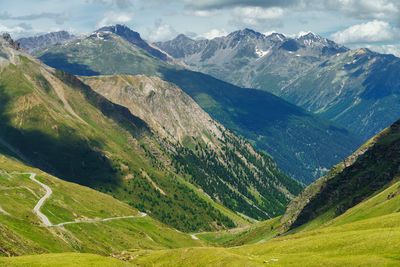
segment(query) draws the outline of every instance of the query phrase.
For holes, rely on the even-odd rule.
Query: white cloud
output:
[[[368,48],[373,51],[380,53],[386,54],[390,54],[400,57],[400,44],[396,44],[398,45],[365,45],[366,48]]]
[[[133,16],[131,14],[127,13],[123,13],[111,11],[106,13],[104,18],[98,23],[97,27],[101,27],[106,26],[113,24],[120,23],[125,23],[130,22],[133,18]]]
[[[160,23],[162,22],[156,22],[155,27],[151,29],[148,29],[149,34],[148,35],[148,39],[152,42],[161,41],[165,41],[170,40],[175,37],[178,33],[171,25]]]
[[[400,37],[400,29],[393,27],[387,22],[378,20],[370,21],[370,22],[354,25],[342,31],[337,32],[331,35],[331,38],[335,41],[342,44],[361,43],[386,42],[394,41]]]
[[[325,7],[329,9],[338,11],[341,13],[353,16],[353,17],[365,19],[386,19],[390,17],[395,18],[399,13],[400,4],[398,0],[332,0],[330,1],[323,2]]]
[[[199,36],[206,38],[207,39],[215,39],[213,38],[224,36],[228,34],[229,33],[224,30],[213,29]]]
[[[17,39],[21,37],[33,35],[37,32],[32,29],[27,28],[20,25],[12,26],[7,26],[0,24],[0,34],[4,33],[6,32],[10,34],[13,39]]]
[[[11,34],[20,33],[24,32],[25,30],[25,29],[19,26],[9,27],[5,26],[1,24],[0,25],[0,32],[6,32]]]
[[[268,8],[256,7],[235,7],[233,11],[234,20],[240,24],[248,25],[253,26],[257,26],[263,24],[270,23],[279,20],[283,17],[285,13],[284,9],[277,7]]]
[[[218,10],[199,10],[185,9],[184,14],[187,15],[192,15],[200,17],[207,17],[214,16],[220,13],[222,11]]]

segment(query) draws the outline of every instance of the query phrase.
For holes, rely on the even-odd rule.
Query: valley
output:
[[[359,266],[400,266],[400,151],[399,58],[395,56],[398,28],[392,19],[400,6],[391,0],[386,1],[392,13],[378,1],[373,6],[356,1],[324,3],[290,1],[286,3],[251,1],[104,1],[38,3],[37,7],[25,1],[23,6],[42,13],[21,13],[10,0],[0,18],[0,60],[0,266]],[[320,34],[296,30],[308,26]],[[366,20],[371,9],[376,9],[372,22]],[[285,31],[291,29],[286,35],[272,30],[272,26]],[[376,53],[389,50],[392,54]]]
[[[265,91],[241,88],[214,78],[208,75],[186,69],[181,65],[155,57],[134,43],[144,43],[137,33],[122,25],[116,25],[113,31],[101,29],[63,44],[35,50],[33,54],[45,63],[53,67],[76,75],[85,76],[110,75],[134,75],[138,74],[156,76],[167,82],[173,83],[186,93],[206,112],[215,120],[234,133],[251,141],[252,145],[272,156],[282,170],[291,177],[305,184],[309,184],[318,177],[322,175],[332,166],[338,163],[355,150],[362,142],[360,137],[339,125],[333,123],[293,105]],[[133,41],[132,36],[137,36]],[[101,57],[95,56],[101,54]]]

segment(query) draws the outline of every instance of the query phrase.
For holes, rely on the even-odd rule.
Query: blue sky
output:
[[[119,23],[124,24],[141,33],[142,37],[150,41],[161,41],[174,38],[178,33],[183,33],[193,38],[211,38],[227,34],[238,29],[250,28],[263,33],[276,31],[287,35],[294,36],[303,31],[310,31],[351,47],[368,47],[379,52],[393,53],[400,56],[400,0],[237,0],[74,0],[0,0],[0,32],[9,32],[16,38],[35,35],[60,30],[67,30],[77,34],[90,32],[101,26]]]

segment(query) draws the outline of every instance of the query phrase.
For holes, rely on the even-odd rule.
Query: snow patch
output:
[[[256,47],[255,49],[255,53],[257,54],[259,58],[261,58],[270,53],[270,49],[267,50],[263,50]]]

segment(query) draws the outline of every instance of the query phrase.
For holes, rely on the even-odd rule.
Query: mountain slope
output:
[[[38,36],[23,38],[17,39],[20,43],[22,48],[23,48],[30,53],[36,49],[44,48],[53,45],[57,44],[61,44],[65,42],[74,38],[75,36],[71,34],[66,31],[60,31],[56,32],[53,32],[46,34]]]
[[[400,95],[400,79],[398,75],[400,68],[400,59],[390,55],[384,55],[373,52],[367,49],[356,49],[330,58],[319,65],[314,67],[308,72],[281,90],[279,95],[291,102],[347,127],[349,129],[360,134],[363,138],[368,139],[373,136],[398,119],[400,115],[399,99]]]
[[[214,119],[228,128],[250,140],[256,147],[269,153],[284,172],[305,183],[309,183],[322,174],[334,164],[345,158],[349,154],[360,144],[359,138],[342,128],[302,110],[266,92],[255,90],[243,89],[202,74],[186,70],[179,66],[167,64],[162,61],[148,55],[144,50],[125,41],[121,37],[111,33],[102,33],[108,35],[106,39],[98,38],[96,33],[92,33],[84,40],[68,42],[63,48],[55,46],[38,52],[39,58],[49,65],[75,74],[86,75],[93,75],[99,73],[106,75],[121,74],[134,74],[138,73],[156,75],[167,81],[175,83],[199,104]],[[146,55],[139,59],[134,57],[135,53]]]
[[[232,210],[257,219],[274,217],[282,212],[289,200],[299,193],[301,186],[281,173],[271,158],[254,150],[250,144],[239,138],[214,121],[186,94],[178,87],[173,84],[165,82],[158,78],[142,76],[117,76],[83,77],[84,82],[92,88],[112,101],[128,108],[133,115],[141,116],[157,134],[173,143],[177,153],[172,162],[178,170],[183,170],[191,175],[187,180],[199,187],[215,201],[219,201]]]
[[[287,211],[282,220],[285,224],[286,231],[306,224],[315,227],[340,215],[364,200],[380,192],[394,183],[398,181],[400,161],[400,121],[398,121],[365,144],[351,156],[343,162],[336,166],[325,176],[316,181],[308,187],[288,206]]]
[[[109,31],[100,31],[100,30],[80,37],[61,45],[57,45],[34,51],[33,55],[37,57],[46,64],[57,69],[63,70],[76,75],[93,75],[114,73],[123,74],[139,74],[154,75],[158,73],[158,69],[163,66],[168,66],[168,64],[160,60],[138,46],[134,45],[129,41],[120,36]]]
[[[16,50],[5,39],[0,39],[1,51],[0,100],[1,104],[0,139],[3,144],[16,155],[30,164],[63,179],[85,185],[107,193],[181,230],[190,231],[230,227],[234,225],[232,219],[237,220],[234,214],[228,214],[230,218],[222,214],[216,203],[204,197],[200,192],[181,181],[181,177],[170,164],[173,154],[168,144],[154,135],[144,121],[134,116],[124,107],[114,104],[84,85],[75,76],[48,68],[22,51]]]
[[[299,108],[269,93],[257,90],[240,88],[203,74],[184,70],[165,70],[163,76],[165,80],[175,83],[187,93],[207,112],[216,120],[252,142],[258,148],[268,152],[274,159],[282,170],[299,180],[307,184],[311,182],[325,172],[328,168],[353,151],[360,143],[359,138],[345,129]]]

